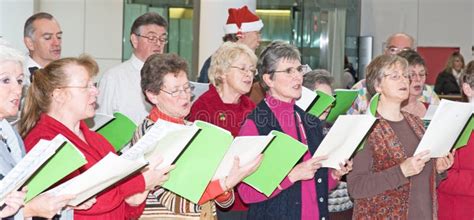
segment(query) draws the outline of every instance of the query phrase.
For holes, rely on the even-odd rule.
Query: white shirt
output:
[[[10,149],[11,151],[10,153],[12,157],[15,161],[17,163],[22,159],[23,155],[20,144],[19,145],[18,140],[13,128],[6,119],[4,119],[0,121],[0,134],[5,140],[6,138],[6,143]]]
[[[24,85],[27,89],[31,83],[30,79],[31,75],[29,68],[33,67],[42,68],[41,66],[28,55],[26,55],[26,59],[25,60],[23,73],[24,75]]]
[[[136,123],[137,125],[141,123],[148,114],[151,109],[151,105],[146,101],[141,88],[141,78],[140,71],[144,64],[144,62],[140,60],[133,54],[132,54],[131,58],[123,63],[110,69],[106,72],[103,75],[99,82],[99,88],[98,105],[97,113],[101,113],[111,115],[115,112],[119,112],[124,114]]]

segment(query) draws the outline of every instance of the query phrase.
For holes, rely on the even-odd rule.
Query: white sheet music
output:
[[[59,134],[55,138],[50,141],[44,140],[40,140],[32,149],[3,179],[0,183],[0,205],[3,205],[5,197],[11,192],[18,190],[47,160],[53,156],[56,152],[67,140],[65,137]]]
[[[365,114],[361,115],[343,115],[339,116],[317,149],[313,156],[314,157],[327,155],[329,159],[322,161],[322,166],[336,169],[340,169],[339,163],[345,163],[345,160],[350,157],[359,145],[376,120],[376,118],[370,114]]]
[[[76,198],[70,201],[67,205],[76,206],[99,193],[103,190],[119,181],[145,166],[147,165],[147,161],[142,159],[130,160],[123,158],[113,153],[109,153],[92,167],[83,173],[52,189],[48,192],[58,195],[72,194],[76,195]]]
[[[94,117],[86,119],[85,121],[86,123],[90,129],[90,130],[95,131],[100,128],[107,123],[115,118],[113,115],[102,114],[100,113],[96,113],[94,116]]]
[[[302,94],[300,98],[295,102],[296,105],[301,108],[305,111],[307,111],[309,107],[317,96],[317,93],[305,87],[302,87]]]
[[[222,160],[214,176],[213,175],[213,180],[222,178],[229,175],[235,158],[237,156],[239,157],[239,161],[241,166],[249,163],[253,160],[255,160],[257,156],[263,152],[266,147],[273,139],[274,135],[270,134],[266,136],[240,136],[235,138]]]
[[[443,157],[447,155],[470,118],[473,111],[472,104],[468,103],[451,101],[444,99],[442,99],[430,123],[417,148],[414,154],[415,155],[424,150],[429,149],[431,158]]]

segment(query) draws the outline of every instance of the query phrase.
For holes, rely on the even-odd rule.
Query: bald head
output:
[[[387,42],[386,47],[384,51],[384,54],[388,55],[393,54],[397,54],[402,51],[410,49],[414,49],[414,38],[411,36],[405,33],[396,33],[389,36],[386,42]]]

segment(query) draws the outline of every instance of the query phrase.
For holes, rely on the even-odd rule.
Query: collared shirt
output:
[[[31,83],[30,78],[31,78],[31,74],[29,68],[33,67],[42,68],[42,66],[41,66],[28,55],[24,56],[26,57],[23,70],[24,78],[24,87],[28,88]]]
[[[151,105],[146,101],[141,88],[141,76],[140,72],[145,62],[139,60],[133,53],[130,59],[119,65],[108,70],[102,77],[99,82],[98,108],[96,112],[111,115],[115,112],[120,112],[122,113],[131,119],[137,124],[141,123],[145,118],[151,109]]]

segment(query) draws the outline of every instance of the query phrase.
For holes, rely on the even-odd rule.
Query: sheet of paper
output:
[[[471,103],[456,102],[442,99],[429,125],[414,154],[414,155],[426,149],[429,149],[431,158],[443,157],[447,155],[462,131],[472,114],[473,109]]]
[[[76,195],[76,198],[70,201],[67,205],[76,206],[97,194],[108,187],[142,168],[148,164],[145,160],[128,160],[113,153],[109,153],[93,166],[81,174],[58,186],[50,190],[49,192],[59,195],[72,194]]]
[[[233,165],[234,159],[237,155],[239,158],[240,165],[245,165],[256,159],[257,156],[262,153],[269,143],[273,140],[274,136],[270,134],[266,136],[246,136],[236,137],[221,162],[215,174],[214,175],[213,180],[223,178],[229,174]]]
[[[114,116],[100,113],[96,113],[94,116],[94,117],[86,119],[85,121],[86,123],[90,129],[90,130],[95,131],[106,124],[110,121],[114,119]]]
[[[296,101],[296,105],[305,111],[307,111],[310,106],[316,98],[317,96],[316,92],[309,89],[305,87],[302,87],[302,94],[300,98]]]
[[[424,120],[432,120],[433,117],[435,113],[437,108],[438,108],[438,105],[429,105],[429,106],[423,118],[421,119]]]
[[[365,114],[361,115],[343,115],[339,116],[317,149],[313,156],[314,157],[326,155],[329,156],[327,160],[322,161],[322,166],[336,169],[340,169],[339,163],[343,163],[351,156],[362,141],[376,120],[376,118],[369,114]]]

